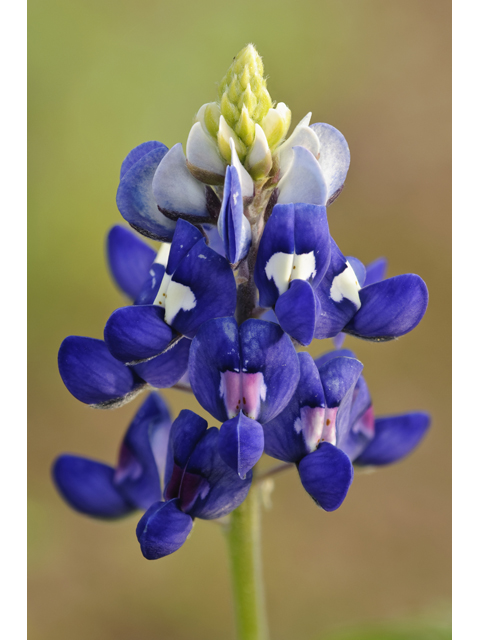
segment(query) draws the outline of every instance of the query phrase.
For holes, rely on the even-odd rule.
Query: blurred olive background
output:
[[[220,526],[197,520],[192,537],[178,553],[153,563],[142,558],[135,536],[135,516],[113,524],[90,520],[68,509],[53,489],[50,477],[51,460],[65,450],[114,463],[122,435],[142,398],[116,411],[94,411],[72,398],[57,373],[56,354],[62,339],[71,333],[102,338],[104,324],[112,310],[126,303],[109,278],[104,255],[104,238],[111,225],[123,222],[114,202],[121,162],[130,149],[148,139],[185,143],[196,109],[216,97],[216,86],[236,52],[253,41],[263,56],[272,99],[288,103],[295,123],[311,109],[314,121],[328,122],[342,131],[350,144],[352,163],[344,192],[329,210],[330,229],[343,251],[367,262],[383,254],[389,258],[389,276],[410,271],[421,275],[430,287],[430,305],[421,326],[400,340],[380,345],[346,339],[364,364],[377,415],[420,409],[431,411],[434,425],[419,449],[405,461],[372,474],[357,474],[344,506],[330,515],[317,508],[302,488],[294,470],[277,477],[270,510],[264,516],[264,567],[272,640],[313,640],[352,628],[420,620],[443,625],[450,611],[450,207],[451,201],[450,116],[451,4],[444,0],[273,0],[243,2],[138,0],[30,0],[30,228],[29,232],[30,430],[30,640],[158,640],[223,640],[232,637],[233,620],[226,552]],[[195,400],[179,391],[166,391],[174,416],[183,408],[200,409]],[[315,356],[331,347],[326,341],[313,343],[309,351]],[[399,638],[416,637],[400,630]]]

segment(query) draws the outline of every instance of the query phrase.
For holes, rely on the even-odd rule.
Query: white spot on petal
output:
[[[361,307],[361,302],[359,296],[360,286],[358,283],[357,277],[351,265],[346,260],[346,266],[345,270],[333,279],[330,294],[331,299],[336,302],[340,302],[344,297],[350,301],[356,306],[357,310]]]

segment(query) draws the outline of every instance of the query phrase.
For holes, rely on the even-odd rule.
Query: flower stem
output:
[[[259,487],[252,485],[246,500],[232,512],[226,533],[231,569],[237,633],[237,640],[268,640],[268,634],[261,566],[260,540],[261,536],[261,497]]]

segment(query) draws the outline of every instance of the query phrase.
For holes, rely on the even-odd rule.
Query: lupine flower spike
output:
[[[189,391],[217,425],[212,426],[191,410],[183,409],[173,423],[161,395],[151,391],[127,431],[115,466],[73,455],[61,455],[52,467],[56,486],[67,503],[82,514],[113,520],[137,510],[143,511],[135,533],[145,559],[158,559],[180,549],[189,535],[195,520],[231,517],[230,527],[242,527],[245,519],[234,517],[253,489],[259,459],[265,454],[296,466],[303,488],[324,511],[337,510],[346,498],[357,466],[379,467],[404,458],[419,444],[429,427],[429,415],[422,412],[375,418],[361,363],[350,350],[341,349],[346,334],[378,343],[404,336],[418,325],[429,303],[426,285],[418,275],[404,274],[385,279],[386,260],[382,258],[365,267],[359,259],[345,256],[329,233],[328,209],[343,189],[350,163],[350,152],[343,134],[327,123],[310,124],[311,112],[300,120],[289,135],[292,114],[284,102],[275,103],[268,93],[263,61],[251,43],[236,56],[219,85],[217,98],[197,109],[184,151],[180,142],[169,149],[159,141],[147,141],[132,149],[121,165],[117,201],[119,211],[131,229],[116,225],[107,236],[107,258],[113,279],[127,301],[106,320],[103,340],[69,335],[58,351],[59,372],[69,392],[80,401],[97,408],[116,408],[146,389],[176,387]],[[332,337],[336,349],[316,359],[296,349]]]

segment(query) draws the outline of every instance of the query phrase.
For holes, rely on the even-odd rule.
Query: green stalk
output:
[[[229,525],[226,529],[226,536],[230,560],[237,635],[237,640],[268,640],[268,633],[263,586],[261,564],[261,551],[260,547],[261,539],[261,488],[257,485],[252,485],[246,500],[231,513]]]

